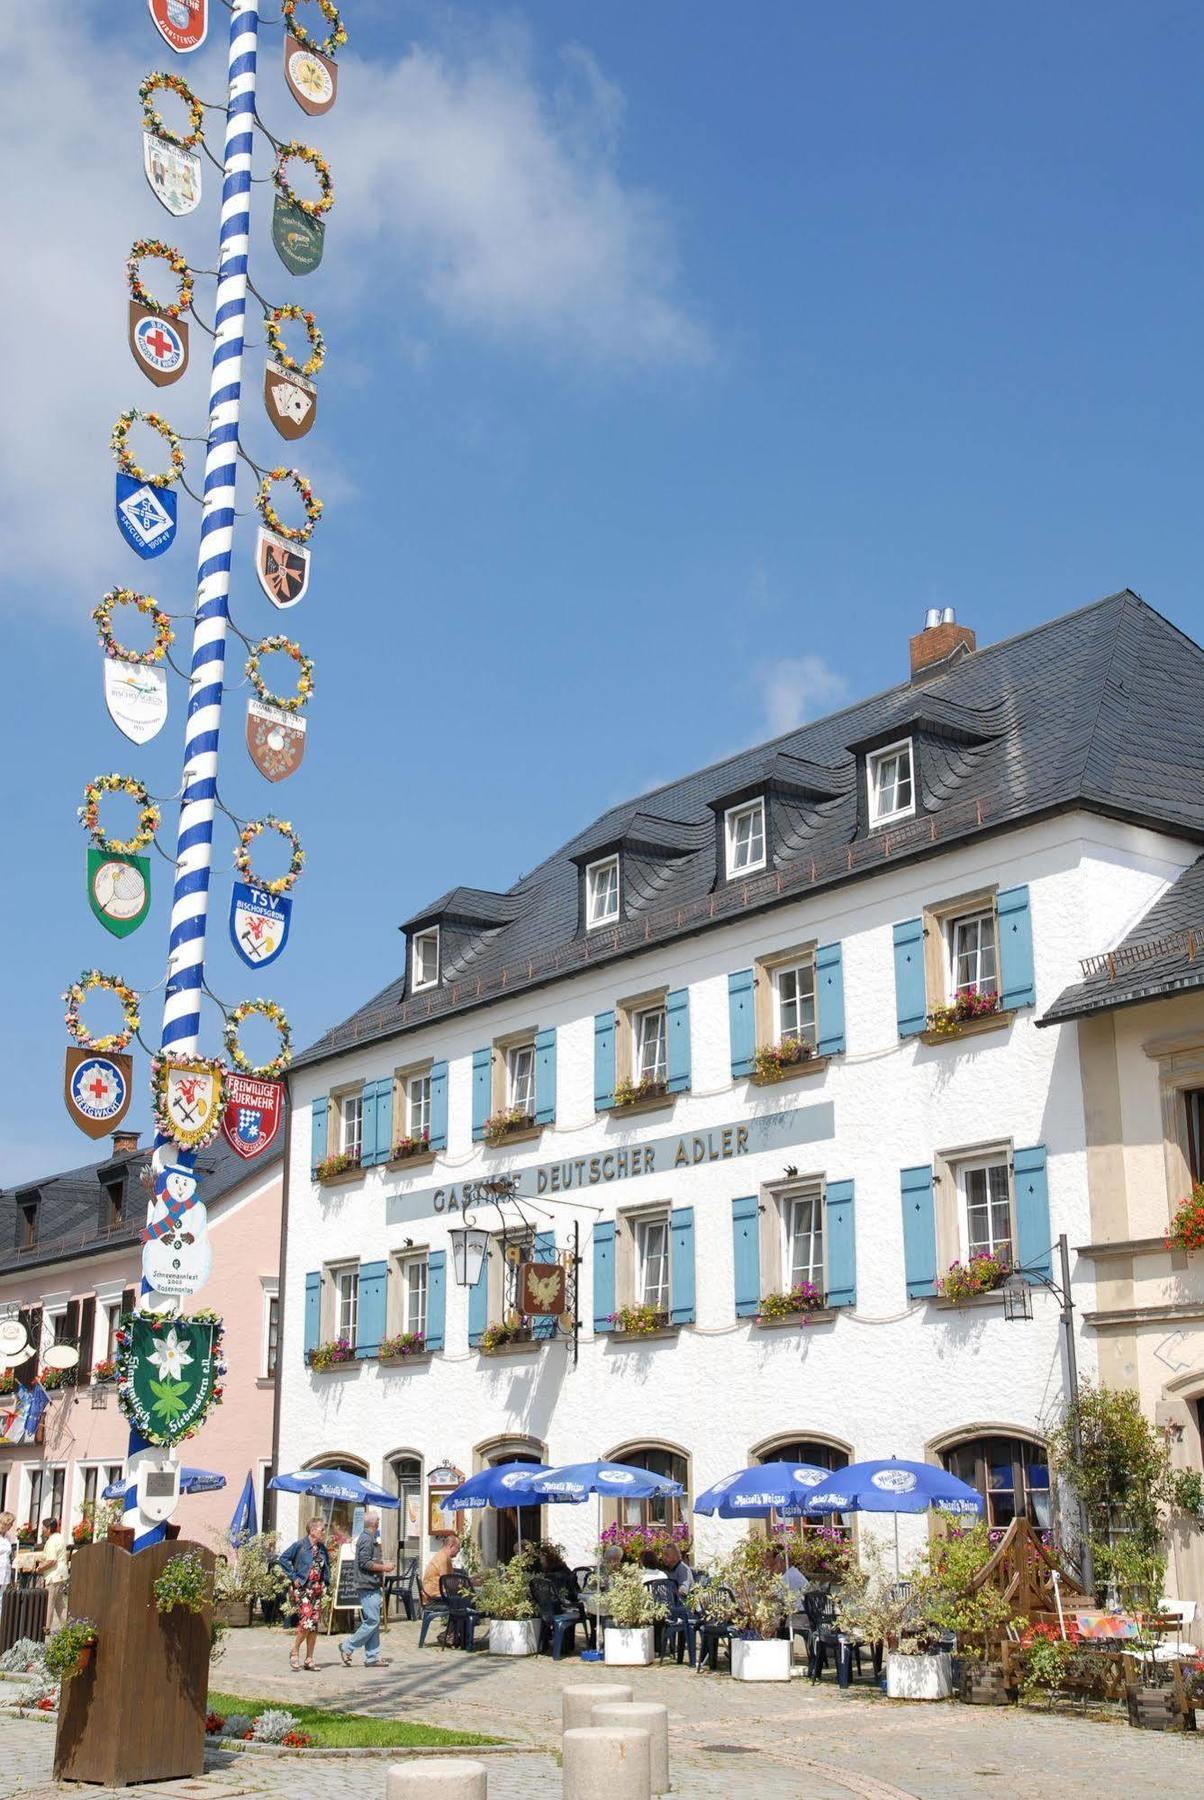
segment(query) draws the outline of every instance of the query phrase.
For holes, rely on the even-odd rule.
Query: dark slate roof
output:
[[[1204,986],[1204,856],[1184,871],[1115,950],[1089,958],[1085,980],[1066,988],[1038,1023],[1047,1025]]]
[[[148,1146],[122,1156],[110,1156],[72,1170],[32,1180],[0,1190],[0,1271],[9,1272],[136,1243],[145,1222],[146,1193],[141,1183],[141,1170],[149,1164],[150,1150]],[[279,1131],[276,1142],[251,1163],[239,1156],[221,1138],[196,1155],[201,1198],[210,1206],[251,1175],[261,1173],[283,1157],[284,1131]],[[17,1252],[19,1203],[35,1197],[38,1202],[37,1243],[27,1251]],[[122,1182],[122,1223],[118,1226],[102,1226],[101,1204],[107,1185],[114,1181]]]
[[[295,1059],[300,1067],[608,960],[879,870],[884,858],[929,856],[955,842],[1076,805],[1204,839],[1204,787],[1196,773],[1204,763],[1204,652],[1128,589],[1003,642],[961,657],[938,674],[905,683],[607,811],[508,891],[513,917],[459,952],[441,987],[407,997],[404,972]],[[888,830],[868,831],[858,753],[909,734],[917,742],[919,803],[916,817]],[[766,872],[730,883],[723,878],[716,808],[763,785],[771,815],[771,865]],[[589,852],[627,843],[636,850],[624,891],[625,918],[615,927],[584,934],[579,917],[580,860]]]

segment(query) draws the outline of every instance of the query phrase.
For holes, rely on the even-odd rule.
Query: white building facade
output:
[[[1192,834],[1084,802],[1035,803],[1023,778],[1031,725],[1015,709],[1016,645],[975,652],[972,634],[944,624],[912,641],[913,681],[892,693],[608,816],[505,897],[460,889],[411,923],[405,978],[301,1059],[291,1078],[277,1467],[330,1463],[358,1469],[401,1495],[404,1550],[425,1556],[437,1523],[428,1476],[449,1466],[466,1473],[515,1456],[557,1464],[608,1456],[676,1474],[688,1492],[680,1507],[705,1555],[740,1528],[690,1517],[691,1497],[747,1463],[786,1455],[833,1468],[867,1456],[941,1460],[982,1489],[997,1530],[1016,1512],[1050,1523],[1044,1430],[1066,1396],[1058,1303],[1037,1282],[1030,1322],[1006,1322],[999,1293],[955,1307],[939,1291],[949,1265],[987,1251],[1040,1273],[1061,1233],[1075,1246],[1091,1238],[1084,1105],[1075,1028],[1037,1026],[1038,1015],[1076,978],[1083,946],[1117,943],[1198,852]],[[512,1260],[567,1260],[577,1247],[577,1325],[518,1315]],[[494,1237],[477,1285],[457,1286],[449,1230],[461,1223],[466,1184],[517,1175],[519,1199],[470,1211]],[[1071,1258],[1080,1371],[1095,1374],[1093,1265]],[[528,1518],[581,1561],[597,1536],[591,1505]],[[1083,634],[1111,632],[1149,611],[1127,595],[1087,611]],[[474,1518],[487,1555],[509,1550],[511,1526],[489,1513]],[[813,1310],[771,1321],[764,1300],[794,1290]],[[423,1334],[421,1353],[382,1358],[379,1347],[406,1332]],[[1055,663],[1071,622],[1054,622],[1039,665]],[[620,1523],[659,1522],[665,1509],[631,1502]],[[974,992],[983,1016],[961,1020],[945,1011]],[[321,1365],[340,1336],[350,1360]]]

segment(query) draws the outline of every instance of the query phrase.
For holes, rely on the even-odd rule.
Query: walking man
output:
[[[369,1509],[364,1514],[362,1531],[356,1541],[355,1560],[359,1588],[358,1599],[362,1621],[354,1634],[339,1644],[339,1652],[344,1666],[351,1666],[355,1649],[363,1647],[365,1667],[383,1666],[390,1660],[380,1657],[380,1626],[382,1597],[379,1576],[393,1571],[394,1564],[377,1560],[377,1545],[380,1517],[378,1510]]]

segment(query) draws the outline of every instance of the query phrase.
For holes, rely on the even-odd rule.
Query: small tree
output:
[[[974,1582],[994,1552],[988,1526],[981,1522],[966,1530],[954,1528],[936,1538],[928,1549],[925,1567],[918,1573],[916,1584],[928,1621],[943,1630],[956,1633],[964,1648],[965,1640],[981,1642],[1001,1638],[1017,1617],[1003,1592],[987,1584],[975,1588]]]
[[[771,1562],[776,1546],[759,1537],[749,1536],[712,1566],[713,1585],[703,1590],[700,1604],[709,1617],[708,1600],[710,1595],[716,1594],[717,1616],[723,1617],[735,1636],[768,1639],[776,1636],[788,1607],[783,1576],[772,1569]],[[721,1587],[729,1590],[734,1599],[730,1602],[716,1593]]]
[[[534,1562],[534,1547],[527,1547],[520,1551],[508,1562],[485,1571],[477,1590],[477,1602],[482,1612],[492,1618],[500,1620],[523,1620],[535,1617],[537,1610],[530,1596],[529,1584]]]
[[[1174,1490],[1169,1450],[1163,1434],[1145,1417],[1135,1389],[1098,1389],[1084,1384],[1077,1405],[1067,1405],[1061,1420],[1048,1435],[1052,1470],[1082,1503],[1086,1514],[1097,1585],[1115,1585],[1122,1605],[1131,1610],[1155,1610],[1161,1597],[1166,1565],[1162,1520],[1163,1510],[1173,1504]]]

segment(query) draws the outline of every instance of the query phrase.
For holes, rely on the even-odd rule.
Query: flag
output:
[[[247,1537],[255,1535],[258,1531],[257,1512],[252,1474],[249,1470],[229,1528],[229,1537],[232,1544],[236,1546]]]

